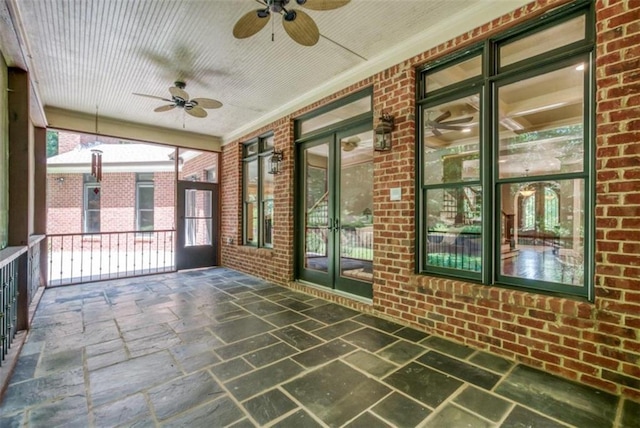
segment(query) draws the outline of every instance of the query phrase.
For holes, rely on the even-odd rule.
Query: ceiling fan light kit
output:
[[[233,34],[235,38],[242,39],[253,36],[266,26],[270,19],[272,13],[278,14],[282,15],[282,23],[285,30],[290,37],[296,42],[304,46],[313,46],[319,41],[320,33],[315,21],[305,12],[301,10],[286,9],[291,0],[255,0],[264,6],[263,8],[249,12],[244,15],[238,20],[233,29]],[[305,8],[318,11],[335,9],[345,5],[351,0],[295,0],[296,4]],[[272,32],[272,42],[274,40]]]

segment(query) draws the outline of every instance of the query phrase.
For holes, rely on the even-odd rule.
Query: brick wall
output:
[[[471,31],[315,103],[225,146],[223,150],[222,192],[223,206],[222,214],[223,264],[369,312],[377,314],[547,371],[634,399],[640,400],[640,224],[640,67],[640,1],[597,0],[597,178],[595,303],[414,274],[414,248],[416,233],[414,222],[415,126],[415,67],[525,21],[567,2],[563,0],[539,0]],[[375,153],[374,160],[374,294],[372,306],[293,282],[293,162],[293,118],[366,86],[372,86],[375,110],[383,109],[396,117],[393,151],[386,153]],[[241,247],[241,143],[270,130],[275,131],[275,147],[285,153],[284,172],[276,177],[276,212],[273,250]],[[403,201],[389,203],[388,194],[391,187],[402,188]]]
[[[58,154],[62,154],[74,150],[80,143],[81,138],[80,134],[74,133],[64,132],[60,131],[58,134]]]
[[[197,175],[199,181],[206,181],[206,175],[205,170],[207,170],[218,167],[218,153],[210,152],[203,152],[195,157],[184,162],[179,173],[179,179],[193,175]]]
[[[83,209],[83,174],[47,174],[48,219],[47,234],[75,233],[82,233]],[[101,185],[101,232],[124,231],[131,231],[135,230],[136,173],[105,173]],[[175,195],[174,174],[170,172],[154,173],[154,229],[159,230],[174,229],[174,217]]]

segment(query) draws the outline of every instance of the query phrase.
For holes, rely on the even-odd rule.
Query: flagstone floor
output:
[[[640,405],[471,348],[269,283],[229,269],[215,268],[51,289],[46,289],[0,410],[0,427],[257,427],[505,427],[639,427]]]

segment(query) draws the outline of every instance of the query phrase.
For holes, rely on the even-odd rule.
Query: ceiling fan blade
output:
[[[320,34],[317,25],[308,14],[300,10],[298,10],[289,12],[295,14],[292,20],[283,19],[283,26],[288,35],[296,42],[304,46],[313,46],[318,42]]]
[[[425,145],[430,148],[437,149],[439,149],[447,147],[451,145],[451,142],[444,142],[440,140],[430,139],[425,139]]]
[[[189,100],[189,96],[187,92],[177,87],[174,86],[169,88],[169,91],[173,97],[180,98],[186,101]]]
[[[457,125],[452,125],[440,123],[441,124],[438,124],[436,129],[452,130],[456,130],[457,131],[462,130],[467,128],[469,127]]]
[[[265,10],[263,9],[259,9],[247,13],[238,20],[233,29],[233,34],[235,38],[242,39],[252,36],[261,30],[270,20],[270,14],[266,17],[261,18],[257,13]]]
[[[469,117],[457,119],[452,120],[444,122],[439,122],[439,125],[451,125],[456,124],[467,123],[473,120],[473,117],[469,116]]]
[[[431,130],[433,134],[434,135],[438,137],[442,136],[442,134],[438,129],[434,128],[431,129]]]
[[[307,0],[301,4],[304,7],[313,10],[329,10],[338,8],[346,5],[351,0]]]
[[[185,108],[186,113],[187,113],[192,116],[199,118],[203,118],[207,116],[209,114],[202,108],[197,106],[195,107],[189,108]]]
[[[206,109],[214,109],[222,107],[222,103],[219,101],[213,99],[205,98],[195,98],[190,101],[194,103],[199,107]]]
[[[451,112],[447,110],[448,111],[446,111],[436,118],[435,117],[434,122],[439,122],[446,119],[451,116]]]
[[[134,95],[139,96],[156,99],[161,100],[168,102],[172,102],[172,100],[157,96],[145,94],[135,93],[131,93]]]
[[[163,112],[171,110],[175,108],[177,106],[174,104],[169,104],[171,105],[166,105],[158,107],[154,109],[154,112]]]

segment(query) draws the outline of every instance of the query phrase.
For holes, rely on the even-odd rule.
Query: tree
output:
[[[58,155],[58,132],[52,131],[47,130],[46,135],[46,142],[47,158]]]

